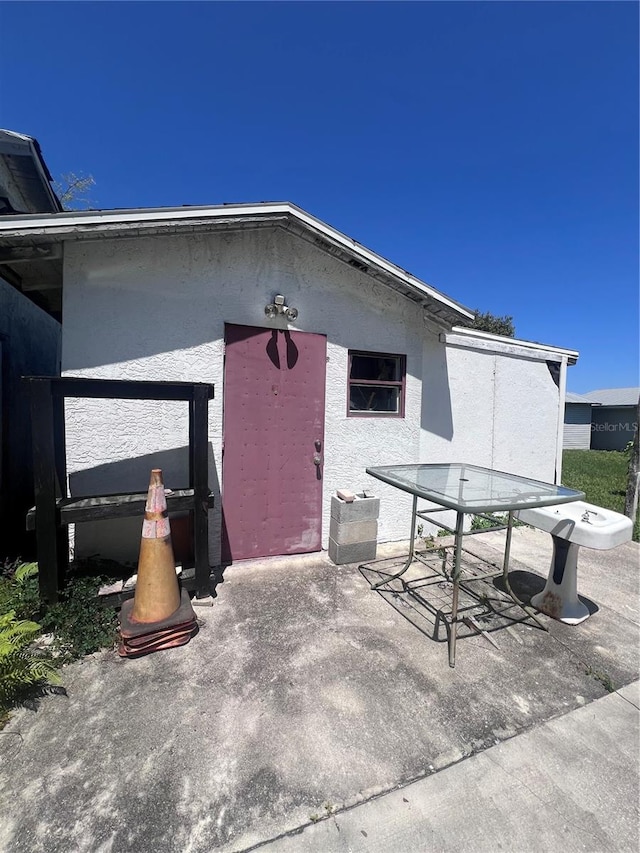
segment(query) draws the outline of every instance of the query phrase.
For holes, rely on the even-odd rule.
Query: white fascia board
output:
[[[286,202],[170,208],[150,208],[104,211],[77,211],[55,214],[5,218],[0,219],[0,239],[3,235],[24,239],[49,236],[52,240],[72,240],[75,236],[69,231],[74,228],[89,228],[97,234],[103,228],[115,236],[122,231],[142,225],[182,224],[186,228],[192,220],[214,223],[218,220],[289,216],[296,220],[307,230],[340,246],[366,264],[374,267],[401,282],[414,292],[440,304],[462,317],[473,319],[473,312],[448,297],[320,220],[312,216],[296,206]]]
[[[68,228],[87,226],[116,225],[131,226],[142,223],[174,223],[196,219],[200,220],[207,219],[214,221],[219,218],[238,216],[265,215],[290,212],[290,206],[286,204],[267,204],[244,205],[194,206],[175,208],[152,208],[85,211],[71,211],[53,214],[22,216],[13,216],[9,222],[7,217],[0,220],[0,232],[15,232],[21,235],[52,232],[61,227]],[[64,233],[65,240],[69,238],[69,233]]]
[[[579,356],[578,351],[507,337],[461,327],[454,327],[450,333],[441,334],[441,340],[448,345],[491,351],[509,355],[539,360],[560,362],[566,358],[569,365],[575,364]]]
[[[307,226],[334,240],[356,254],[366,263],[372,264],[395,278],[399,279],[428,298],[436,300],[456,312],[470,319],[474,317],[473,312],[453,300],[449,299],[446,295],[398,267],[381,256],[311,215],[294,205],[289,206],[293,215]]]

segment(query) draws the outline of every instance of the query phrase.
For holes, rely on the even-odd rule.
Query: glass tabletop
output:
[[[557,485],[473,465],[456,463],[442,464],[416,464],[385,466],[367,468],[366,472],[377,479],[442,506],[466,513],[512,510],[558,504],[583,499],[585,493]]]

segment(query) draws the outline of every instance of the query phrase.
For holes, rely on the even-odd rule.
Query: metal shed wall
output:
[[[618,407],[600,406],[594,408],[592,415],[593,421],[591,439],[591,449],[602,450],[623,450],[634,437],[636,417],[636,407]]]
[[[584,403],[566,403],[565,410],[563,444],[563,449],[590,449],[591,439],[592,405]]]

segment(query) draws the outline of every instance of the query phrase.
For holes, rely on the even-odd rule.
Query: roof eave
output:
[[[449,337],[449,343],[454,343],[454,338],[468,342],[468,345],[473,345],[473,339],[483,344],[485,349],[495,345],[496,349],[508,350],[510,347],[517,348],[524,353],[528,351],[548,356],[558,361],[566,358],[568,366],[576,364],[579,357],[578,351],[526,340],[504,336],[464,327],[454,326]]]
[[[115,237],[178,233],[187,229],[204,231],[254,228],[266,225],[279,225],[307,240],[352,267],[386,284],[422,306],[432,320],[442,328],[451,328],[454,324],[473,318],[473,312],[325,223],[292,204],[285,202],[201,207],[140,209],[119,211],[88,211],[19,217],[13,216],[0,222],[0,244],[34,246],[43,242],[61,242],[75,240],[95,240]]]
[[[51,185],[53,179],[45,161],[39,144],[37,139],[21,133],[4,129],[0,129],[0,133],[3,134],[3,138],[9,141],[9,144],[14,144],[26,147],[34,165],[41,185],[50,203],[53,215],[63,212],[63,208],[58,198]],[[43,215],[37,212],[36,216]]]

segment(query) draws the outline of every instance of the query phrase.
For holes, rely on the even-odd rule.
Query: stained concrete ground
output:
[[[370,589],[387,562],[360,571],[357,566],[336,567],[317,556],[245,563],[228,569],[212,607],[198,609],[201,630],[189,645],[136,660],[121,660],[112,652],[102,652],[63,670],[68,696],[46,696],[36,711],[20,709],[0,736],[0,849],[13,852],[241,851],[263,846],[268,851],[554,850],[636,850],[638,846],[638,701],[633,683],[638,680],[640,620],[637,542],[609,552],[581,551],[578,588],[594,613],[582,626],[570,627],[543,617],[548,633],[514,610],[478,621],[494,642],[465,625],[458,642],[456,668],[449,668],[444,628],[434,640],[434,618],[427,604],[448,599],[448,589],[436,583],[409,594]],[[511,562],[514,587],[524,598],[542,588],[551,556],[550,536],[521,527],[515,530]],[[486,560],[499,563],[504,534],[492,533],[471,538],[469,548]]]

